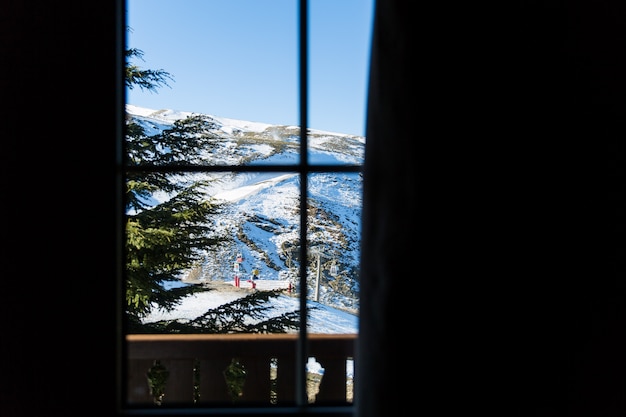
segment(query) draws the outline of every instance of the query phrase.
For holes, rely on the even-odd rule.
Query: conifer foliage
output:
[[[296,310],[282,313],[273,317],[269,317],[269,313],[272,307],[268,302],[271,298],[279,296],[284,290],[268,290],[266,291],[255,291],[246,296],[209,310],[195,319],[190,320],[174,319],[145,324],[139,331],[152,334],[163,333],[197,334],[206,333],[210,334],[237,333],[285,333],[290,330],[298,330],[299,314]]]
[[[145,69],[131,63],[130,60],[134,58],[143,59],[143,51],[135,48],[130,48],[125,51],[126,64],[125,67],[125,84],[127,88],[132,89],[136,86],[146,90],[153,91],[162,86],[169,86],[166,80],[173,80],[173,77],[167,72],[161,69],[157,70]]]
[[[197,176],[166,170],[150,170],[153,166],[165,167],[186,166],[202,162],[201,149],[209,148],[218,139],[202,133],[211,122],[200,116],[194,116],[175,123],[171,128],[154,135],[147,135],[145,128],[128,117],[126,121],[125,142],[126,162],[129,167],[146,167],[146,170],[129,170],[126,174],[126,313],[130,328],[140,325],[140,321],[155,308],[171,310],[186,296],[202,289],[192,286],[168,288],[167,282],[180,281],[182,274],[201,260],[206,250],[228,238],[215,235],[210,226],[211,215],[219,213],[219,206],[205,196],[204,189],[210,181]],[[126,82],[129,87],[138,86],[143,89],[154,90],[172,77],[165,71],[142,70],[126,61]],[[127,56],[141,56],[141,51],[134,49],[127,51]],[[157,194],[166,196],[157,201],[152,197]]]

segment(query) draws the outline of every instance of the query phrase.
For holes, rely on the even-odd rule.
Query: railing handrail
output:
[[[223,371],[235,357],[246,367],[246,387],[240,401],[270,404],[271,399],[288,404],[295,399],[295,364],[299,334],[130,334],[125,336],[127,361],[127,400],[130,405],[149,404],[153,401],[146,379],[146,373],[157,361],[168,369],[169,376],[164,403],[189,404],[195,402],[199,396],[201,402],[216,403],[231,401],[226,393]],[[346,361],[354,361],[356,334],[308,334],[307,339],[307,351],[324,369],[315,403],[350,403],[350,397],[347,393]],[[276,375],[270,376],[270,364],[274,360],[277,364]]]

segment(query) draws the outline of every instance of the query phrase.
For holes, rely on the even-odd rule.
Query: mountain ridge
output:
[[[214,228],[231,237],[229,243],[207,249],[205,261],[180,279],[231,281],[236,274],[247,279],[255,268],[262,279],[290,280],[294,286],[298,284],[299,246],[299,177],[296,168],[299,158],[299,126],[281,126],[164,109],[156,110],[127,105],[127,115],[143,126],[148,135],[158,134],[171,127],[176,121],[195,116],[203,117],[206,128],[200,133],[212,137],[214,148],[199,151],[208,164],[242,165],[294,164],[294,173],[248,172],[193,173],[194,178],[208,177],[216,182],[206,190],[207,197],[220,202],[224,212],[212,220]],[[330,173],[313,173],[308,176],[308,225],[309,245],[314,251],[308,260],[307,291],[310,297],[324,304],[344,310],[358,310],[361,194],[362,177],[358,172],[334,172]],[[309,157],[310,164],[362,164],[366,138],[312,130],[307,136],[310,144]],[[238,263],[236,271],[234,264],[238,254],[245,261]],[[155,200],[163,200],[168,196],[154,195]]]

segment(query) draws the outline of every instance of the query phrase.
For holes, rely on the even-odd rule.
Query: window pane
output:
[[[309,99],[309,123],[311,142],[311,151],[315,151],[316,143],[333,142],[324,133],[332,132],[347,135],[353,140],[365,137],[365,123],[368,67],[373,0],[311,0],[309,4]],[[363,147],[355,146],[353,158],[338,158],[334,160],[320,160],[310,153],[309,159],[312,164],[354,164],[356,159],[362,162],[363,156]]]
[[[157,128],[170,127],[174,120],[193,115],[205,115],[204,126],[211,127],[202,134],[219,148],[224,157],[210,160],[194,160],[193,163],[234,165],[245,163],[245,155],[236,152],[235,145],[240,150],[257,146],[261,152],[278,140],[284,146],[291,146],[296,154],[298,150],[296,138],[299,134],[298,37],[297,0],[128,0],[127,5],[127,49],[141,51],[128,57],[128,62],[138,70],[163,71],[160,79],[148,78],[155,88],[147,88],[138,82],[127,89],[127,103],[135,107],[136,112],[149,116]],[[175,130],[172,135],[182,135],[186,133]],[[187,129],[187,135],[193,134],[193,130]],[[283,161],[294,164],[297,160]]]
[[[163,173],[128,171],[127,176],[129,190],[146,190],[149,184],[167,184],[166,178],[182,189],[146,195],[130,192],[127,216],[127,290],[138,296],[138,307],[127,307],[126,401],[130,407],[207,405],[211,407],[241,405],[293,405],[295,401],[297,342],[300,320],[298,291],[300,216],[299,206],[300,176],[294,172],[253,172]],[[141,294],[153,294],[146,305],[142,305]],[[196,212],[209,218],[205,223],[196,219]],[[190,336],[181,339],[168,336]]]
[[[149,314],[137,311],[142,323],[157,326],[141,330],[157,333],[297,333],[299,326],[298,303],[295,288],[298,281],[299,253],[299,175],[292,172],[143,173],[129,172],[129,209],[127,213],[127,278],[133,291],[142,284],[138,293],[150,293],[154,295],[145,309]],[[166,178],[179,188],[169,193],[163,190],[146,196],[134,191],[146,188]],[[177,288],[195,287],[193,294],[170,299],[167,291]]]
[[[358,333],[359,288],[360,234],[362,187],[362,178],[360,173],[318,173],[309,175],[308,242],[310,251],[307,281],[308,285],[309,312],[308,331],[312,333],[333,333],[344,334]]]

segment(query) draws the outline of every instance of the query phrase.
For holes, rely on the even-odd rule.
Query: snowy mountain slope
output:
[[[297,284],[299,227],[299,177],[295,171],[291,173],[280,172],[210,173],[190,175],[208,177],[219,180],[206,190],[207,196],[222,204],[223,214],[214,220],[214,225],[232,237],[232,241],[220,247],[213,247],[208,250],[203,264],[183,278],[198,281],[232,281],[234,274],[248,280],[253,269],[259,269],[259,278],[267,280],[290,280]],[[358,275],[361,199],[361,177],[359,173],[336,173],[313,173],[308,177],[309,201],[308,233],[310,247],[316,250],[309,260],[308,293],[311,300],[316,293],[321,304],[353,312],[358,312]],[[203,156],[208,164],[244,165],[293,164],[298,163],[299,139],[297,126],[281,126],[202,115],[208,120],[206,133],[218,138],[215,148],[206,151]],[[309,161],[314,164],[359,164],[363,161],[365,138],[311,129],[308,135],[310,148]],[[149,136],[171,127],[175,121],[197,113],[147,109],[127,104],[127,113],[145,128]],[[234,264],[239,253],[243,259],[236,272]],[[318,277],[317,254],[319,252],[319,289],[315,285]],[[162,195],[154,195],[155,200],[167,199]]]
[[[148,323],[164,320],[188,320],[198,317],[210,309],[245,296],[251,292],[249,284],[237,289],[229,283],[211,282],[208,286],[212,291],[197,293],[186,298],[180,306],[169,312],[158,310],[154,311],[143,320]],[[310,333],[340,334],[347,334],[358,333],[358,316],[347,312],[343,311],[309,300],[308,305],[311,310],[307,328]],[[269,316],[275,316],[299,309],[299,299],[295,296],[283,294],[272,300],[272,308]]]

